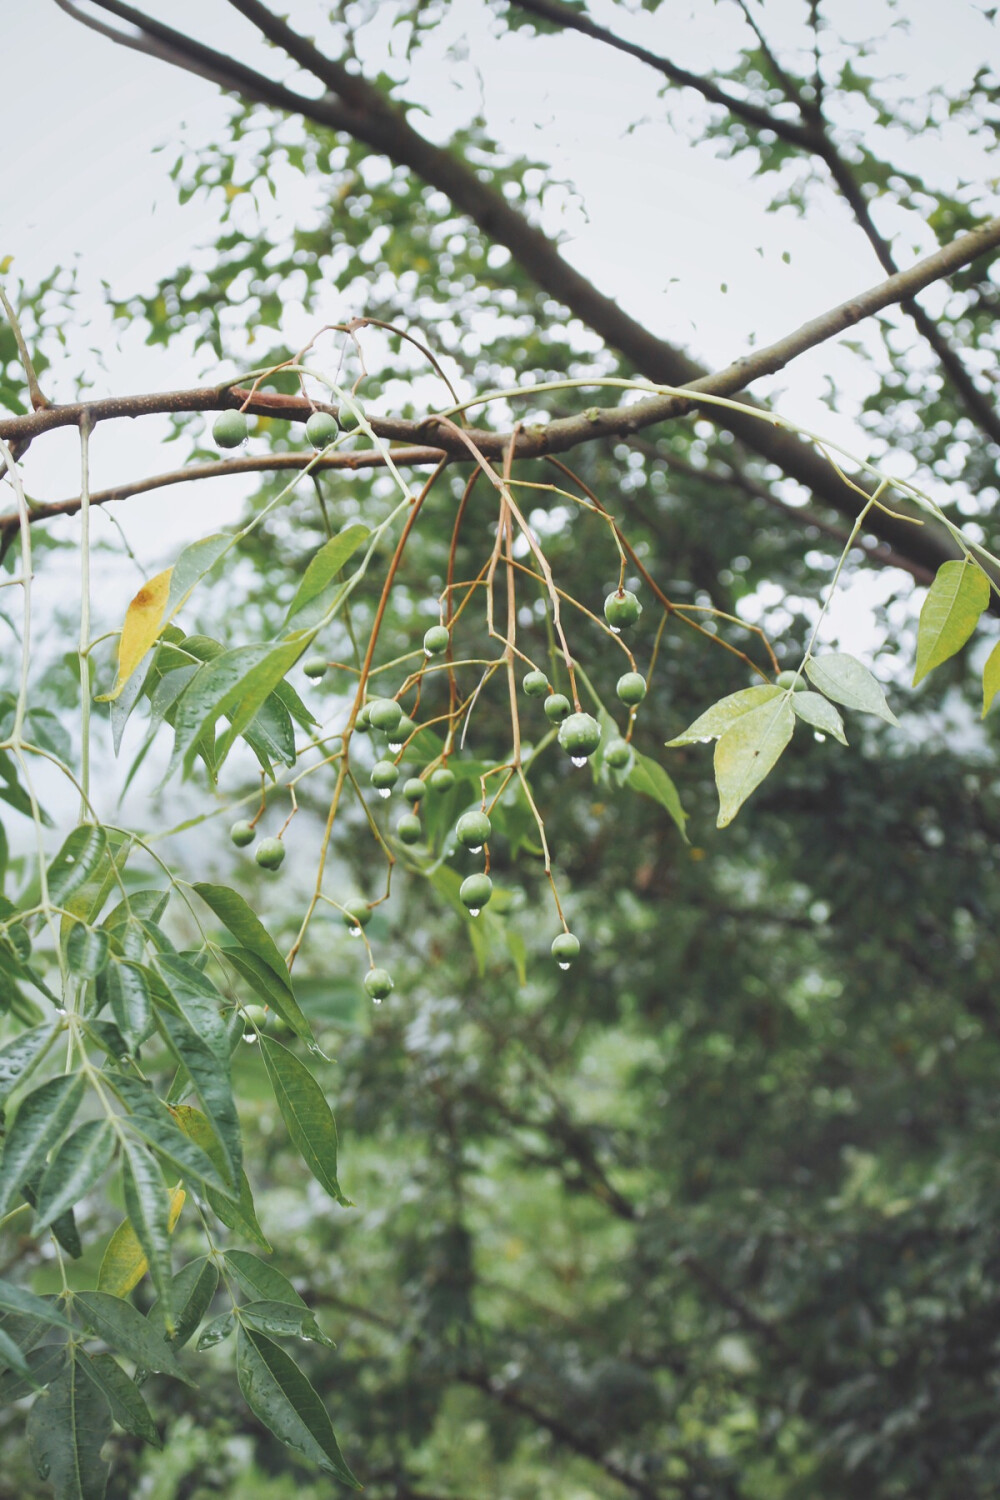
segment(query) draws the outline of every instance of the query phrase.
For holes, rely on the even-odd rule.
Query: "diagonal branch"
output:
[[[589,37],[646,64],[678,86],[694,89],[708,102],[724,107],[732,117],[759,129],[766,129],[786,142],[821,159],[887,274],[895,274],[899,268],[890,246],[873,221],[866,198],[850,166],[839,151],[831,135],[829,123],[817,102],[804,97],[797,84],[776,59],[747,4],[737,1],[788,100],[799,112],[800,120],[791,120],[719,88],[712,80],[680,68],[669,59],[627,41],[561,0],[513,0],[519,9]],[[934,351],[966,408],[990,440],[1000,445],[1000,414],[987,395],[978,388],[960,356],[931,315],[909,297],[899,304]]]

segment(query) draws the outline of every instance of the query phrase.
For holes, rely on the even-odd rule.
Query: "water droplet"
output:
[[[571,762],[573,766],[579,768],[585,766],[587,762],[587,757],[583,757],[571,756]]]
[[[816,731],[814,734],[814,740],[819,743],[824,743],[826,739],[826,735],[820,732]]]
[[[570,968],[570,964],[566,962],[559,962],[558,967],[562,970],[567,970]]]
[[[482,851],[482,845],[478,845],[469,847],[469,852],[474,854]]]
[[[381,1005],[382,1001],[381,997],[373,997],[373,1004],[377,1006]]]
[[[383,799],[388,799],[392,793],[389,788],[378,788],[378,796]]]
[[[348,935],[353,938],[361,938],[361,926],[353,923],[348,930]]]
[[[481,908],[469,908],[469,915],[473,918],[477,917],[480,913]]]
[[[258,1040],[258,1034],[255,1032],[245,1032],[242,1039],[245,1043],[252,1044],[256,1043]]]
[[[616,627],[612,625],[609,628],[614,635],[620,635],[621,631],[620,627]]]
[[[431,659],[433,653],[425,648],[424,650],[424,654],[427,659]]]
[[[394,741],[390,741],[388,747],[393,754],[397,754],[402,748],[402,742]]]

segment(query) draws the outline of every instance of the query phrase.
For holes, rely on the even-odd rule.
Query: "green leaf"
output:
[[[333,1343],[321,1330],[312,1311],[304,1306],[277,1301],[260,1300],[247,1303],[240,1307],[239,1314],[241,1322],[261,1332],[281,1337],[297,1337],[335,1347]]]
[[[4,1329],[0,1328],[0,1363],[15,1376],[19,1376],[30,1387],[35,1387],[36,1383],[32,1374],[31,1368],[22,1349]]]
[[[821,693],[848,708],[873,714],[895,726],[899,722],[889,707],[882,689],[876,678],[860,661],[846,653],[829,653],[821,657],[808,659],[805,668],[806,674]]]
[[[71,1358],[69,1365],[35,1401],[29,1414],[27,1428],[31,1452],[38,1473],[51,1487],[56,1500],[104,1500],[109,1466],[101,1456],[101,1448],[112,1432],[112,1416],[105,1396],[82,1369],[78,1359]]]
[[[9,1131],[0,1160],[0,1217],[7,1213],[18,1191],[40,1165],[48,1151],[68,1127],[83,1097],[85,1080],[79,1075],[63,1075],[46,1082],[23,1098],[12,1126]]]
[[[322,1089],[304,1064],[290,1051],[272,1038],[260,1034],[261,1051],[280,1111],[292,1140],[312,1174],[334,1200],[345,1206],[351,1206],[342,1193],[337,1177],[337,1133],[334,1118]]]
[[[792,692],[791,701],[792,707],[796,715],[822,733],[830,735],[846,746],[847,741],[841,716],[837,709],[825,698],[820,694],[809,691]]]
[[[237,1181],[242,1163],[242,1146],[240,1126],[232,1091],[228,1055],[223,1063],[210,1046],[195,1032],[186,1019],[164,1010],[158,1015],[159,1022],[177,1059],[185,1068],[206,1116],[210,1120],[224,1150],[227,1173],[233,1184]]]
[[[717,824],[720,828],[727,826],[747,799],[773,767],[792,737],[795,715],[786,695],[781,695],[740,716],[719,739],[715,752],[714,767],[720,802]]]
[[[217,1316],[208,1323],[202,1331],[197,1342],[197,1350],[201,1352],[215,1346],[223,1341],[231,1335],[236,1325],[235,1313],[231,1310]]]
[[[272,1301],[297,1306],[305,1309],[307,1305],[294,1289],[291,1283],[280,1271],[249,1252],[233,1249],[225,1252],[225,1261],[243,1290],[254,1300]]]
[[[187,771],[203,737],[214,730],[216,723],[242,696],[242,683],[248,672],[265,658],[273,648],[268,643],[259,643],[227,650],[198,668],[176,701],[174,712],[175,741],[167,776],[171,775],[183,761]]]
[[[128,960],[114,958],[101,976],[98,985],[98,996],[101,1004],[109,1006],[120,1031],[133,1051],[149,1036],[153,1023],[153,1010],[151,977],[149,971],[141,964]]]
[[[84,923],[76,922],[71,928],[65,944],[66,959],[70,973],[85,979],[94,979],[101,973],[108,963],[110,944],[109,934],[105,930],[88,928]]]
[[[0,1050],[0,1108],[4,1105],[12,1092],[25,1080],[41,1060],[62,1028],[61,1019],[31,1029],[21,1034]]]
[[[127,1122],[138,1135],[159,1154],[186,1180],[194,1180],[230,1195],[233,1189],[210,1155],[191,1139],[178,1124],[173,1113],[156,1094],[149,1083],[124,1074],[115,1073],[107,1079],[129,1110]]]
[[[87,1325],[105,1342],[142,1367],[171,1376],[192,1385],[158,1326],[151,1323],[128,1301],[101,1291],[75,1293],[74,1305]]]
[[[40,1296],[5,1280],[0,1280],[0,1310],[38,1319],[47,1324],[67,1330],[71,1325],[52,1299]]]
[[[205,973],[187,960],[171,954],[157,956],[156,965],[171,997],[187,1022],[203,1040],[228,1071],[230,1054],[230,1045],[222,1012],[224,1004],[223,996]]]
[[[94,876],[107,849],[107,835],[102,827],[84,823],[72,831],[49,867],[47,877],[49,898],[55,905],[66,906],[70,898]]]
[[[149,1268],[148,1260],[132,1224],[126,1218],[117,1228],[108,1242],[98,1273],[98,1289],[123,1298],[143,1279]],[[167,1217],[168,1231],[172,1232],[182,1210],[186,1196],[185,1190],[177,1185],[170,1195]]]
[[[30,1350],[25,1357],[27,1377],[9,1367],[0,1374],[0,1406],[20,1400],[47,1385],[54,1379],[65,1363],[67,1347],[65,1343],[49,1343],[37,1348]]]
[[[629,787],[659,803],[671,816],[682,836],[686,839],[685,826],[687,815],[684,811],[675,785],[664,769],[655,761],[635,751],[635,759],[626,783]]]
[[[113,1158],[117,1139],[112,1124],[106,1120],[93,1120],[82,1125],[63,1142],[43,1176],[36,1195],[36,1218],[32,1233],[37,1234],[86,1195],[106,1172]]]
[[[941,565],[925,598],[920,614],[918,626],[916,667],[913,683],[915,687],[934,668],[958,652],[972,635],[979,617],[988,606],[990,598],[990,585],[985,573],[974,562],[953,560]]]
[[[78,1366],[92,1381],[107,1401],[114,1421],[126,1431],[158,1448],[163,1446],[151,1414],[136,1384],[109,1353],[99,1353],[95,1355],[77,1355]]]
[[[218,952],[271,1008],[299,1037],[308,1042],[312,1042],[312,1032],[308,1021],[302,1012],[290,990],[260,957],[243,949],[224,947]]]
[[[327,541],[311,559],[288,609],[286,623],[326,588],[361,544],[370,534],[369,529],[360,523],[353,523]]]
[[[171,1347],[174,1351],[184,1346],[197,1330],[218,1289],[219,1271],[215,1261],[204,1256],[190,1262],[173,1278],[173,1304],[176,1310],[176,1329],[171,1341]],[[150,1312],[150,1318],[159,1311],[159,1303]]]
[[[123,1144],[123,1188],[126,1213],[147,1260],[152,1281],[163,1305],[166,1325],[170,1333],[174,1327],[171,1297],[171,1262],[168,1189],[156,1159],[142,1146],[127,1139]]]
[[[274,974],[286,990],[291,991],[291,982],[285,962],[275,943],[243,897],[230,888],[206,883],[194,883],[195,890],[243,947],[256,955]]]
[[[740,717],[780,696],[783,690],[773,685],[763,684],[736,692],[718,701],[690,725],[684,733],[667,742],[670,747],[709,742],[725,733]]]
[[[238,1330],[237,1371],[240,1388],[251,1411],[284,1443],[355,1489],[362,1487],[344,1461],[330,1420],[315,1390],[302,1372],[281,1348],[263,1335],[242,1326]]]
[[[196,586],[234,542],[233,536],[216,532],[185,547],[179,555],[171,571],[169,591],[163,617],[164,625],[173,619],[190,596]]]
[[[308,645],[309,635],[298,631],[293,638],[274,647],[263,659],[248,670],[237,688],[227,696],[227,710],[232,709],[230,726],[221,737],[217,749],[218,764],[222,764],[239,735],[246,732],[249,740],[249,726],[260,727],[261,716],[273,691],[300,657]],[[294,764],[294,739],[292,739],[291,761],[281,747],[280,741],[276,742],[276,753],[288,764]]]
[[[984,718],[989,710],[1000,687],[1000,641],[991,651],[983,670],[983,704],[982,717]]]
[[[257,1221],[250,1185],[245,1172],[241,1170],[238,1178],[239,1196],[236,1202],[210,1187],[206,1187],[206,1196],[210,1207],[224,1225],[248,1238],[266,1251],[272,1249]],[[221,1171],[225,1170],[220,1144],[207,1118],[193,1106],[179,1105],[173,1111],[177,1123],[187,1136],[211,1157]]]

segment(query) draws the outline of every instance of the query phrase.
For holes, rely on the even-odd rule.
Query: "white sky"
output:
[[[716,160],[708,149],[694,151],[665,126],[654,73],[581,37],[495,39],[483,0],[454,0],[436,57],[421,65],[407,93],[432,105],[433,121],[417,125],[443,137],[481,98],[488,126],[506,148],[548,159],[580,196],[556,195],[548,228],[564,235],[566,257],[655,328],[713,367],[781,334],[881,277],[873,254],[846,214],[831,212],[804,223],[787,211],[770,217],[763,210],[772,182],[749,179],[747,164]],[[91,369],[97,393],[191,385],[209,371],[203,355],[194,368],[181,349],[148,350],[138,329],[112,339],[100,304],[102,279],[120,294],[148,288],[215,235],[215,213],[198,200],[180,209],[167,174],[182,137],[190,145],[218,140],[229,106],[204,81],[107,42],[64,15],[50,0],[0,1],[7,66],[0,103],[8,141],[0,200],[0,257],[14,255],[13,271],[31,284],[59,264],[77,264],[91,327],[72,339],[77,358],[91,345],[99,347],[104,367]],[[997,56],[997,33],[972,6],[907,0],[910,34],[894,40],[891,56],[903,93],[965,82],[980,63]],[[115,508],[144,564],[160,567],[187,541],[234,520],[249,482],[237,479],[168,490]],[[624,16],[602,0],[593,0],[592,14],[696,71],[720,66],[720,26],[731,5],[664,4],[658,16]],[[782,411],[863,452],[866,441],[847,413],[836,418],[818,404],[828,372],[863,395],[853,360],[828,348],[808,355],[770,383]],[[103,425],[92,442],[94,487],[176,466],[178,446],[160,449],[166,423],[150,420]],[[149,0],[152,13],[265,69],[274,59],[224,0]],[[77,492],[75,437],[67,431],[34,446],[27,465],[28,491],[42,499]],[[881,28],[886,12],[870,0],[830,0],[844,33],[857,39]],[[914,156],[945,175],[975,176],[981,162],[950,162],[948,140],[926,137]],[[802,13],[801,0],[767,0],[760,14],[779,39]],[[134,585],[134,571],[101,599],[113,628]],[[374,29],[367,45],[382,67],[393,69],[384,38]],[[294,19],[313,17],[318,25],[322,5],[296,0]],[[932,247],[928,236],[898,248],[903,261]]]

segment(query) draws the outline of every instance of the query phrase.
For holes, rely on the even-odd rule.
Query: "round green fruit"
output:
[[[632,750],[628,742],[621,738],[616,738],[608,742],[604,752],[604,762],[615,769],[622,769],[627,766],[632,758]]]
[[[220,413],[213,423],[212,433],[214,441],[220,448],[231,449],[239,447],[248,437],[248,423],[243,413],[235,410],[228,410]]]
[[[387,733],[391,733],[396,730],[403,716],[401,707],[394,699],[376,698],[369,703],[369,723],[375,728]]]
[[[440,767],[433,771],[428,779],[428,784],[435,792],[443,793],[448,791],[455,785],[455,773],[446,767]]]
[[[254,828],[248,820],[239,820],[230,827],[230,839],[235,846],[240,848],[245,847],[254,841],[255,833]]]
[[[343,916],[345,924],[351,932],[357,934],[360,928],[366,927],[371,920],[373,914],[370,905],[364,898],[358,897],[344,904],[343,909]]]
[[[627,672],[619,678],[616,687],[616,691],[620,701],[627,705],[632,706],[638,705],[645,698],[647,689],[645,680],[638,672]]]
[[[414,804],[419,803],[426,794],[427,784],[418,777],[411,777],[405,783],[402,790],[404,798]]]
[[[359,424],[358,416],[343,402],[338,411],[338,421],[340,429],[344,432],[357,431]],[[361,410],[359,406],[358,413],[360,414]]]
[[[442,654],[447,650],[450,639],[448,628],[441,624],[428,628],[423,637],[423,648],[426,655],[430,657]]]
[[[276,871],[284,860],[286,852],[283,842],[277,838],[264,838],[257,846],[255,852],[255,859],[259,866],[270,871]]]
[[[323,677],[327,670],[328,664],[324,658],[317,655],[307,657],[303,663],[303,671],[305,675],[313,679],[318,679]]]
[[[539,670],[531,670],[525,674],[522,680],[522,686],[526,695],[530,697],[540,697],[547,693],[549,689],[548,681],[544,673]]]
[[[373,968],[365,975],[364,986],[369,996],[378,1004],[387,997],[394,987],[392,979],[388,972],[381,968]]]
[[[466,849],[477,850],[487,843],[492,833],[492,824],[488,815],[481,811],[470,811],[459,818],[456,828],[457,839]]]
[[[335,440],[339,433],[339,425],[335,417],[325,412],[313,411],[306,424],[306,435],[315,449],[322,449]]]
[[[242,1012],[244,1020],[248,1027],[257,1030],[263,1029],[267,1023],[269,1012],[266,1007],[256,1004],[246,1004]]]
[[[604,604],[604,614],[607,622],[615,631],[636,624],[642,610],[642,606],[635,594],[627,590],[619,590],[608,595]]]
[[[407,740],[416,733],[418,727],[414,720],[407,715],[403,714],[392,736],[393,740],[397,740],[401,743]]]
[[[422,832],[420,820],[415,814],[410,813],[402,815],[397,824],[397,835],[404,844],[411,845],[416,843],[420,840]]]
[[[557,724],[562,722],[571,712],[571,703],[565,695],[558,693],[552,693],[546,699],[543,706],[544,712],[551,722]]]
[[[370,718],[370,705],[366,702],[362,706],[357,715],[354,728],[356,732],[365,734],[369,733],[371,729]]]
[[[551,945],[551,955],[563,968],[567,968],[580,954],[580,942],[572,933],[562,932],[555,937]]]
[[[785,669],[779,673],[775,680],[775,685],[783,690],[806,691],[809,685],[800,674]]]
[[[380,760],[374,765],[370,774],[371,784],[379,790],[389,792],[399,779],[399,769],[393,762],[386,760]]]
[[[597,720],[591,715],[584,713],[574,713],[564,720],[559,729],[558,738],[560,746],[575,760],[583,761],[595,752],[600,742],[602,730]]]
[[[473,915],[477,915],[480,910],[487,905],[492,895],[493,883],[489,876],[483,873],[477,873],[466,878],[461,885],[459,895],[462,902]]]

